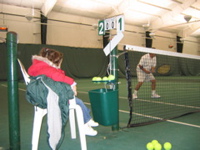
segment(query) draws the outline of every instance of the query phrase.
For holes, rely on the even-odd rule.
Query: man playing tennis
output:
[[[139,98],[138,97],[137,95],[138,91],[144,82],[148,82],[151,81],[152,85],[151,84],[152,93],[151,98],[160,98],[160,95],[156,94],[156,81],[154,76],[155,75],[151,74],[155,72],[156,62],[156,54],[152,53],[148,53],[150,54],[146,54],[142,56],[136,69],[137,74],[138,82],[135,88],[133,95],[133,99]]]

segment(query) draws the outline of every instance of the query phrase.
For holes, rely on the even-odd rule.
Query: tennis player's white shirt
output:
[[[148,74],[147,74],[139,68],[139,65],[143,66],[144,69],[151,71],[152,66],[153,67],[156,67],[156,57],[151,58],[149,54],[146,54],[142,56],[138,65],[137,64],[137,68],[136,71],[137,69],[137,74],[138,80],[139,82],[150,81],[155,79],[152,73]]]

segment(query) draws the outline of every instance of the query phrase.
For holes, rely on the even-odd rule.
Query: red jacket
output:
[[[64,71],[60,69],[55,67],[48,59],[43,57],[34,55],[32,58],[32,65],[29,67],[28,72],[29,75],[32,76],[45,75],[55,81],[63,82],[71,85],[74,83],[75,83],[73,78],[71,78],[67,76],[66,76]]]

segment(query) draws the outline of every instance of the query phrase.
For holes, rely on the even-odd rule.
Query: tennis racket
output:
[[[171,66],[166,64],[163,65],[162,64],[159,68],[158,66],[157,73],[159,73],[161,75],[165,75],[169,73],[171,69]]]

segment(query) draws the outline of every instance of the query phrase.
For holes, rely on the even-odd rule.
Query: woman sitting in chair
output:
[[[32,64],[29,68],[28,70],[28,74],[31,76],[45,75],[55,81],[63,82],[71,85],[73,92],[74,90],[75,96],[77,96],[76,82],[71,78],[67,76],[66,76],[64,71],[60,69],[63,58],[63,54],[60,52],[53,49],[46,48],[42,48],[39,54],[40,55],[33,55],[32,58]],[[83,116],[85,125],[85,134],[90,136],[94,136],[97,135],[97,131],[92,128],[93,127],[97,127],[99,124],[96,122],[94,122],[90,114],[90,110],[84,105],[83,101],[76,97],[75,99],[76,100],[76,104],[80,106],[83,112]]]

